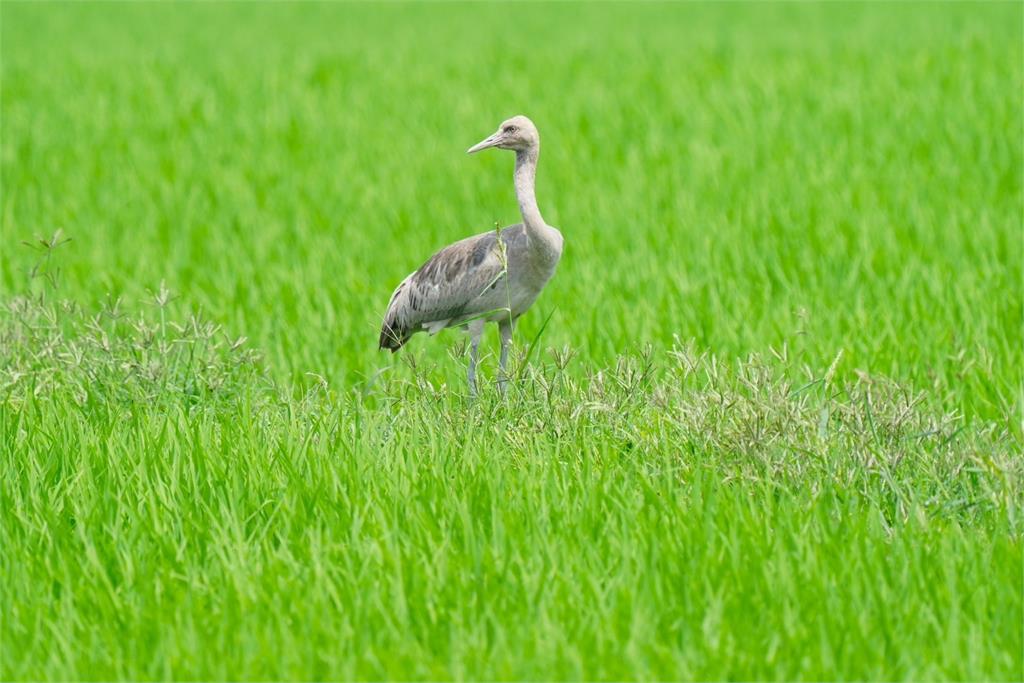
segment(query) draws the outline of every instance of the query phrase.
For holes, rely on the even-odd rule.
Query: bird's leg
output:
[[[470,396],[475,397],[476,395],[476,369],[478,350],[479,339],[475,338],[471,340],[470,358],[468,368],[468,381]]]
[[[468,380],[470,395],[475,398],[477,394],[476,377],[476,368],[478,356],[478,349],[483,330],[483,320],[476,320],[469,324],[469,332],[471,336],[470,355],[470,359],[468,369]]]
[[[513,324],[510,319],[499,324],[499,329],[501,340],[499,388],[502,395],[506,394],[508,379],[507,369],[507,364],[509,349],[511,345],[513,332]]]

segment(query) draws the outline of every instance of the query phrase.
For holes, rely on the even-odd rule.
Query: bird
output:
[[[479,345],[486,322],[498,323],[501,341],[499,388],[504,395],[507,385],[507,363],[515,322],[536,300],[555,272],[563,251],[564,240],[560,230],[546,223],[540,212],[535,195],[535,180],[540,150],[540,135],[534,123],[527,116],[517,115],[502,122],[495,132],[466,151],[471,155],[490,148],[515,151],[514,189],[523,222],[466,238],[442,248],[402,281],[393,292],[384,316],[378,349],[396,352],[417,332],[425,331],[432,336],[444,328],[463,327],[470,335],[470,355],[467,378],[471,395],[476,395],[476,374]]]

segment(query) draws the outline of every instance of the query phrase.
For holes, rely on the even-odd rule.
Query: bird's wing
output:
[[[397,350],[426,323],[449,320],[463,316],[487,312],[479,309],[481,295],[498,283],[505,272],[505,267],[495,232],[488,232],[455,243],[439,251],[400,284],[393,294],[383,323],[379,347]],[[519,238],[523,228],[518,225],[502,230],[501,236],[504,243]]]

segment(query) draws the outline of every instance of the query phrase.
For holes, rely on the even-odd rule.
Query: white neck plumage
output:
[[[532,235],[540,233],[547,227],[539,210],[535,194],[535,181],[537,165],[539,154],[539,144],[525,150],[517,151],[514,175],[515,192],[524,224],[528,231]]]
[[[515,191],[528,240],[537,265],[544,268],[553,268],[560,258],[562,247],[562,239],[559,232],[546,224],[538,207],[535,194],[535,180],[539,149],[539,143],[526,150],[517,151],[514,178]]]

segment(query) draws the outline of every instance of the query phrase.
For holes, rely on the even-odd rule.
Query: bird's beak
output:
[[[473,146],[467,150],[467,154],[473,154],[482,150],[496,146],[501,140],[501,136],[500,132],[497,132]]]

